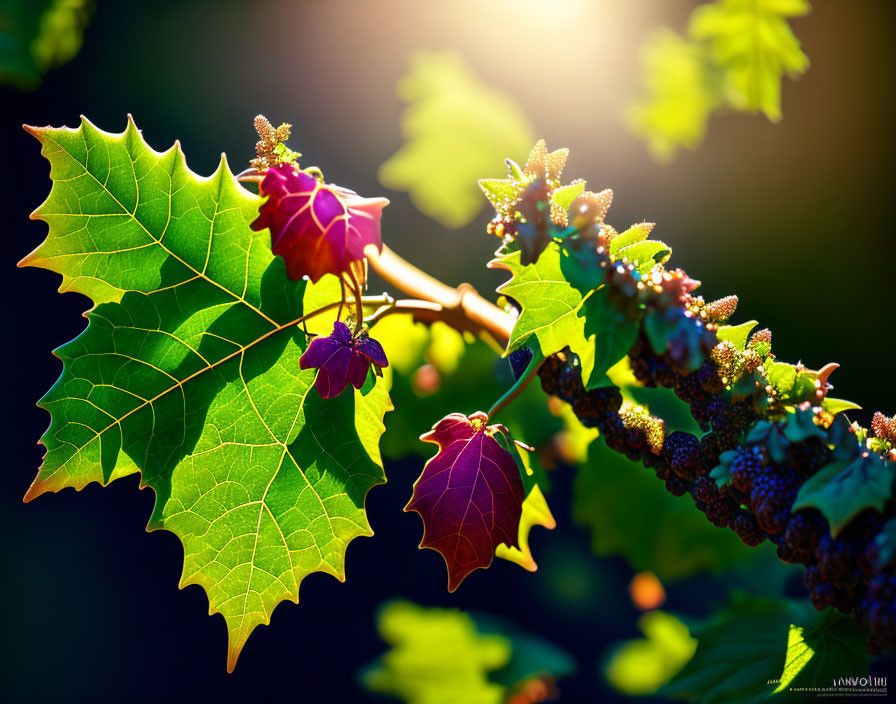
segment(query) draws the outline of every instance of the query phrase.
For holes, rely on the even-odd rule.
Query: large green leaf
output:
[[[537,343],[545,357],[556,353],[567,347],[578,356],[585,385],[590,389],[606,383],[605,371],[627,353],[626,341],[634,342],[637,326],[625,326],[622,316],[613,314],[605,295],[578,284],[581,267],[557,242],[551,242],[534,264],[522,265],[520,251],[511,252],[492,261],[489,267],[510,270],[512,278],[498,288],[498,292],[516,300],[522,308],[505,352],[505,356],[522,347]],[[610,339],[600,342],[600,359],[597,359],[599,335],[607,334]],[[595,281],[594,288],[599,287],[599,281]]]
[[[378,446],[389,401],[386,383],[375,384],[372,374],[364,388],[325,401],[312,389],[315,370],[300,371],[298,360],[308,343],[300,322],[304,314],[338,298],[338,283],[329,276],[317,285],[288,281],[282,261],[272,256],[267,235],[253,233],[247,224],[256,216],[259,199],[239,186],[223,163],[209,180],[191,174],[177,145],[163,155],[150,150],[132,121],[120,136],[101,132],[85,120],[79,129],[32,129],[51,164],[52,191],[35,215],[50,225],[49,237],[24,263],[51,269],[63,275],[63,289],[83,292],[99,305],[87,314],[88,328],[55,352],[64,364],[62,376],[39,404],[53,415],[51,425],[42,440],[47,449],[43,465],[26,498],[94,482],[105,483],[137,471],[158,496],[149,527],[171,529],[184,543],[185,563],[182,584],[199,584],[208,592],[211,611],[224,614],[229,633],[229,670],[251,632],[284,599],[298,600],[300,580],[318,570],[343,579],[346,546],[354,537],[372,534],[363,507],[368,489],[384,480]]]
[[[864,646],[864,633],[846,617],[831,609],[818,613],[805,604],[780,600],[737,597],[731,605],[690,630],[699,641],[694,657],[670,683],[658,691],[658,695],[708,704],[737,704],[767,700],[791,701],[801,688],[829,686],[833,678],[847,672],[860,676],[867,673],[869,658]]]

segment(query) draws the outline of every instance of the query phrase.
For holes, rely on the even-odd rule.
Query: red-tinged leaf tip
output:
[[[300,170],[291,164],[282,163],[269,168],[260,186],[260,194],[267,198],[251,226],[254,231],[269,229],[271,233],[272,251],[284,259],[289,277],[296,281],[307,275],[315,283],[327,272],[337,276],[347,271],[353,262],[363,260],[365,247],[372,245],[382,251],[380,224],[382,209],[390,202],[384,198],[363,198],[351,191],[323,183],[308,173]]]
[[[419,513],[424,523],[424,535],[419,547],[437,550],[445,560],[449,574],[448,589],[452,593],[473,570],[490,566],[497,547],[503,543],[511,547],[519,547],[518,533],[523,501],[523,488],[516,462],[512,456],[494,437],[498,426],[487,426],[487,415],[481,411],[468,417],[458,413],[450,414],[437,423],[430,432],[421,436],[421,440],[437,444],[440,450],[425,466],[414,486],[413,495],[405,510]]]

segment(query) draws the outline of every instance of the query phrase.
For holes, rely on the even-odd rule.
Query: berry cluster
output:
[[[767,539],[776,545],[781,560],[806,565],[805,583],[815,608],[835,607],[869,629],[868,648],[873,653],[896,648],[896,561],[891,554],[882,559],[879,546],[882,526],[896,514],[892,500],[883,513],[867,508],[833,539],[826,519],[814,508],[791,511],[800,486],[831,460],[831,452],[821,429],[792,443],[783,436],[781,424],[773,425],[774,443],[767,437],[756,441],[749,432],[770,409],[764,388],[738,398],[719,376],[717,366],[709,357],[694,371],[687,372],[669,351],[657,355],[642,331],[629,353],[632,369],[642,385],[668,387],[687,404],[705,432],[701,437],[678,431],[666,434],[659,449],[651,446],[646,425],[629,423],[620,390],[614,387],[585,390],[575,356],[568,354],[549,357],[538,372],[544,391],[570,403],[583,425],[598,428],[609,447],[651,468],[675,497],[690,493],[697,507],[713,525],[733,529],[745,544],[755,546]],[[720,487],[710,472],[722,462],[727,468],[731,480]],[[703,345],[703,334],[690,337],[691,344]],[[693,358],[693,350],[685,349],[679,358]],[[861,447],[852,438],[857,454]]]

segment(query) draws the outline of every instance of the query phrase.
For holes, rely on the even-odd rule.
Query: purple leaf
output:
[[[336,397],[350,384],[359,390],[366,381],[371,364],[381,368],[389,365],[380,343],[363,333],[356,340],[344,323],[336,321],[331,336],[314,338],[300,360],[300,369],[319,368],[315,387],[322,398],[326,399]]]
[[[437,423],[421,440],[437,444],[440,450],[425,466],[423,472],[415,484],[412,498],[404,510],[419,512],[424,524],[424,535],[419,547],[437,550],[445,559],[449,574],[448,591],[454,591],[468,574],[478,568],[487,568],[491,563],[497,547],[502,543],[518,548],[518,532],[523,500],[523,488],[516,462],[512,456],[494,437],[495,432],[503,432],[499,426],[487,426],[487,414],[478,412],[468,417],[458,413],[450,414]]]
[[[384,198],[363,198],[349,190],[326,184],[291,164],[279,164],[268,169],[260,187],[260,194],[267,197],[251,227],[257,231],[269,228],[271,233],[272,251],[284,259],[289,277],[296,281],[307,275],[315,283],[326,273],[337,275],[349,270],[351,263],[364,259],[364,248],[370,244],[382,251],[380,223],[383,208],[390,202]]]

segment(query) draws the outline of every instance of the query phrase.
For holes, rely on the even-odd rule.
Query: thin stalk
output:
[[[444,308],[439,304],[428,301],[413,299],[402,299],[404,300],[393,301],[379,308],[366,318],[364,322],[370,325],[387,316],[393,314],[425,312],[439,314]]]
[[[543,354],[537,348],[533,350],[533,357],[529,364],[521,376],[514,384],[489,410],[487,414],[489,422],[504,408],[514,401],[533,379],[545,359]]]
[[[431,301],[442,306],[440,318],[454,327],[464,324],[466,329],[485,330],[502,346],[507,344],[515,322],[514,318],[501,309],[478,294],[471,286],[464,284],[457,288],[446,285],[403,259],[385,245],[380,253],[372,246],[365,249],[365,255],[371,267],[384,280],[413,298]]]

